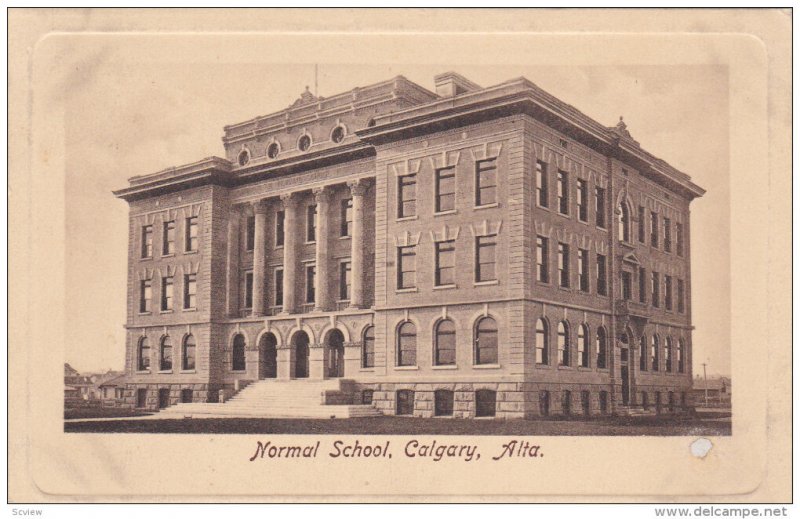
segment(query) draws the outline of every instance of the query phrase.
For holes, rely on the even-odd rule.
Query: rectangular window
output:
[[[161,311],[169,311],[173,309],[173,296],[174,280],[173,276],[162,276],[161,295]]]
[[[606,256],[601,254],[596,254],[597,266],[597,291],[598,295],[607,295],[607,279],[606,272],[607,274]]]
[[[684,285],[684,281],[681,279],[677,279],[677,304],[679,313],[685,313]]]
[[[151,258],[153,255],[153,225],[145,225],[142,228],[141,258]]]
[[[588,222],[587,193],[587,182],[583,179],[577,179],[576,184],[576,200],[579,221]]]
[[[659,294],[660,290],[659,281],[659,273],[653,271],[651,277],[652,278],[651,285],[651,293],[652,305],[658,309],[660,302],[660,298]]]
[[[621,275],[622,287],[622,296],[625,301],[631,300],[632,294],[632,284],[631,273],[627,271],[623,271]]]
[[[664,298],[665,308],[668,310],[672,310],[673,306],[672,301],[672,276],[666,274],[664,278],[665,283],[664,292]]]
[[[650,217],[650,225],[651,247],[658,247],[659,243],[658,220],[658,216],[656,212],[651,212]]]
[[[168,221],[163,223],[163,240],[162,255],[167,255],[174,254],[175,242],[175,221]]]
[[[307,207],[306,218],[306,242],[316,242],[316,225],[317,209],[317,205],[313,204]]]
[[[570,286],[569,257],[569,245],[562,243],[558,243],[558,258],[559,280],[559,286],[567,288]]]
[[[569,214],[569,200],[568,173],[562,170],[558,170],[557,179],[557,187],[558,209],[559,213],[566,215]]]
[[[536,161],[536,194],[537,204],[541,207],[549,207],[548,198],[548,181],[547,164],[541,161]]]
[[[195,216],[191,217],[187,217],[185,221],[185,252],[193,252],[198,250],[198,218]]]
[[[541,236],[537,236],[537,281],[545,283],[549,283],[549,239]]]
[[[480,236],[476,238],[476,260],[475,281],[479,282],[496,280],[496,259],[495,252],[497,235],[489,235],[487,236]]]
[[[184,277],[184,309],[192,309],[196,308],[197,302],[197,274],[186,274]]]
[[[596,227],[606,229],[606,190],[601,187],[596,187],[595,192]]]
[[[638,206],[638,241],[641,243],[645,243],[646,240],[645,235],[645,208],[642,206]]]
[[[245,272],[244,285],[244,307],[248,309],[253,307],[253,281],[254,280],[252,271]]]
[[[672,247],[671,232],[671,220],[668,218],[664,218],[663,225],[664,229],[663,242],[664,252],[671,252]]]
[[[142,313],[147,313],[151,311],[152,289],[152,279],[145,279],[140,281],[140,300],[139,311]]]
[[[352,212],[353,202],[352,197],[341,201],[340,210],[340,237],[352,236],[352,223],[353,217]]]
[[[339,300],[350,300],[351,278],[351,262],[347,261],[340,263],[339,276]]]
[[[578,263],[579,285],[580,290],[584,292],[589,292],[589,251],[585,249],[578,249]]]
[[[435,273],[435,285],[440,286],[455,285],[455,240],[436,242]]]
[[[489,159],[487,160],[481,160],[476,162],[476,188],[475,186],[476,195],[475,204],[478,206],[493,204],[497,202],[497,198],[496,159]]]
[[[255,216],[248,216],[246,219],[245,237],[246,249],[248,251],[254,251],[255,231]]]
[[[283,268],[276,268],[274,272],[274,306],[283,306]]]
[[[638,277],[639,303],[646,303],[646,273],[645,268],[639,266],[638,273]]]
[[[683,225],[680,223],[676,223],[676,251],[678,256],[683,257],[684,252],[683,237]]]
[[[449,167],[436,170],[435,187],[435,211],[438,212],[450,211],[455,209],[455,167]]]
[[[410,217],[416,215],[416,174],[398,176],[398,218]]]
[[[306,276],[306,303],[315,303],[315,275],[316,267],[313,265],[308,265],[305,270]]]
[[[275,227],[275,247],[282,247],[285,242],[285,210],[280,210],[276,212]]]
[[[397,289],[408,289],[416,287],[416,246],[402,246],[398,248]]]

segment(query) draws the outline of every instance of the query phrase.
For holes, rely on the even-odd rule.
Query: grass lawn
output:
[[[590,419],[489,420],[394,417],[387,416],[370,418],[328,419],[283,419],[227,418],[160,420],[118,420],[87,422],[65,422],[65,432],[110,433],[184,433],[229,434],[373,434],[396,435],[438,434],[457,435],[534,435],[613,436],[618,435],[639,436],[718,436],[731,434],[731,419],[718,419],[713,420],[685,417],[607,417]]]
[[[64,419],[95,418],[128,417],[153,414],[135,410],[122,408],[104,407],[82,407],[80,408],[66,408],[64,412]]]

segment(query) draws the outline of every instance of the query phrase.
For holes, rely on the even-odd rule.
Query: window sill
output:
[[[376,369],[372,368],[361,368],[360,367],[359,372],[370,373],[374,373]]]
[[[538,285],[545,287],[551,287],[551,284],[548,282],[550,281],[546,281],[538,280],[538,279],[534,282]]]
[[[180,373],[185,374],[195,374],[196,372],[196,370],[181,370]]]
[[[494,203],[481,205],[476,205],[473,210],[479,210],[486,209],[497,208],[501,205],[497,202]]]
[[[559,211],[556,212],[557,215],[566,219],[570,220],[572,219],[570,214],[566,214]]]
[[[549,364],[545,364],[537,363],[534,365],[535,369],[550,369],[552,366]]]
[[[140,257],[140,261],[153,261],[154,257],[152,256],[149,256],[145,257]]]
[[[185,255],[187,255],[198,254],[198,250],[187,250],[182,253]]]
[[[316,240],[312,240],[314,241],[306,241],[305,240],[304,245],[314,245],[316,244]]]
[[[167,370],[160,370],[156,373],[161,374],[172,374],[173,372],[173,370],[171,369]]]
[[[254,249],[245,249],[245,251],[243,251],[247,254],[248,253],[252,254],[254,251]]]
[[[580,366],[576,369],[580,372],[589,372],[593,371],[592,368],[588,367],[580,367]]]
[[[436,290],[458,289],[457,288],[459,287],[455,284],[451,284],[447,285],[443,285],[435,286],[431,289]]]
[[[595,224],[596,229],[602,231],[607,232],[608,230],[607,228],[602,226],[596,225]]]
[[[442,211],[438,212],[434,212],[433,215],[434,217],[438,216],[442,216],[458,214],[458,210],[456,209],[452,209],[450,210]]]
[[[414,293],[418,292],[418,288],[416,287],[412,287],[414,288],[403,288],[397,289],[396,288],[395,293]]]
[[[396,366],[395,365],[394,370],[399,371],[414,371],[419,370],[419,366]]]
[[[148,316],[152,315],[152,312],[150,311],[147,311],[143,312],[138,312],[138,315],[141,316]]]
[[[577,221],[582,224],[589,225],[588,218],[587,220],[581,219],[579,216]]]
[[[274,248],[275,250],[279,250],[284,248],[284,246],[282,245],[275,245]]]
[[[239,374],[246,374],[247,372],[247,370],[230,370],[230,373]]]
[[[171,310],[162,310],[158,313],[163,314],[169,314],[173,313],[173,310],[169,309]]]
[[[498,369],[502,368],[500,364],[475,364],[474,366],[473,364],[473,369]]]
[[[190,308],[184,308],[183,311],[186,312],[196,312],[198,310],[197,307],[192,307]]]
[[[558,370],[571,370],[575,369],[571,366],[559,365],[557,367]]]
[[[560,290],[566,291],[569,292],[571,291],[571,289],[568,285],[567,287],[559,285],[558,288]]]
[[[134,373],[139,374],[151,374],[151,372],[148,368],[148,370],[138,370]]]
[[[474,286],[485,286],[498,285],[500,284],[499,280],[489,280],[485,281],[479,281],[473,282]]]
[[[413,216],[408,216],[398,217],[394,220],[397,222],[401,222],[418,220],[418,215],[411,215]]]
[[[538,202],[537,202],[535,207],[538,209],[542,209],[548,211],[549,213],[550,209],[549,206],[546,206],[542,205]]]
[[[433,370],[457,370],[459,366],[455,365],[434,365],[430,368]]]

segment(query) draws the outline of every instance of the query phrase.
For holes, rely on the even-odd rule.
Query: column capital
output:
[[[287,207],[296,205],[299,201],[299,197],[296,192],[292,192],[288,193],[284,193],[280,195],[280,199],[283,204],[284,208],[289,208]]]
[[[325,185],[320,187],[316,187],[312,189],[312,192],[316,203],[318,204],[323,203],[328,201],[330,196],[331,191]]]
[[[252,207],[255,214],[267,214],[267,205],[266,200],[261,199],[253,202],[251,202]]]
[[[353,180],[346,182],[349,188],[352,196],[362,196],[366,193],[367,189],[367,185],[360,180]]]

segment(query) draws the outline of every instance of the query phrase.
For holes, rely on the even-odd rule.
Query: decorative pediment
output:
[[[414,246],[418,244],[422,233],[411,233],[406,231],[398,235],[393,235],[394,242],[395,247],[404,246]]]
[[[308,104],[310,104],[317,101],[317,97],[313,95],[310,91],[308,86],[306,86],[305,91],[301,93],[300,97],[289,107],[294,108]]]
[[[631,252],[628,253],[623,255],[622,261],[625,262],[636,265],[638,266],[642,264],[638,258],[635,253]]]
[[[485,219],[481,222],[476,224],[470,223],[469,228],[473,236],[478,237],[478,236],[497,235],[499,234],[502,226],[502,219],[494,222]]]
[[[446,241],[453,240],[457,240],[460,230],[460,226],[449,226],[445,224],[438,232],[433,230],[429,231],[431,239],[434,242]]]

